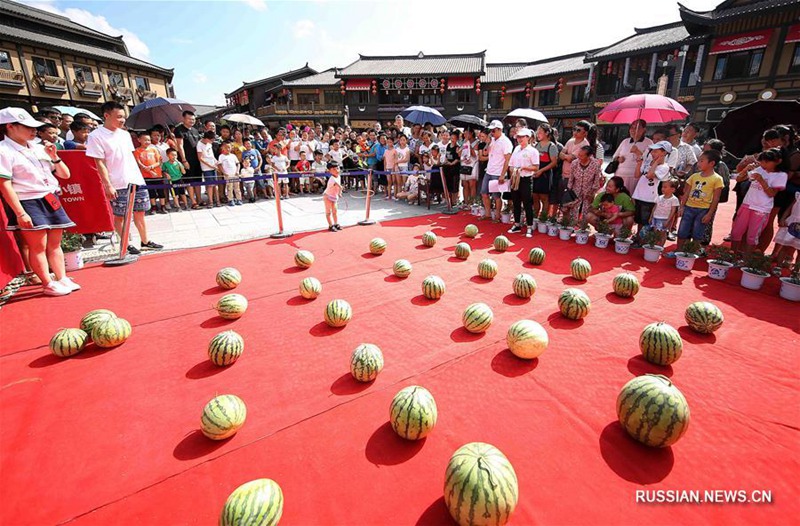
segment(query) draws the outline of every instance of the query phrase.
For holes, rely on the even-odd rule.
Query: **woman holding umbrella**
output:
[[[613,161],[617,162],[618,166],[614,174],[622,178],[627,188],[633,193],[640,175],[636,169],[637,165],[641,160],[653,143],[646,135],[647,122],[642,119],[637,119],[630,124],[629,129],[629,138],[622,141],[613,156]]]

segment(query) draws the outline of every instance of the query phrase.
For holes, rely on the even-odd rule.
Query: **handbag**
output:
[[[608,174],[614,174],[618,169],[619,165],[619,161],[616,159],[614,159],[605,167],[604,172]]]
[[[578,201],[578,196],[574,190],[570,189],[566,189],[562,195],[560,205],[565,206],[570,205]]]

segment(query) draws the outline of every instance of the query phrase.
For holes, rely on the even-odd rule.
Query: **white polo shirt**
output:
[[[499,177],[502,173],[505,162],[505,155],[511,154],[513,150],[513,146],[511,141],[506,135],[502,134],[498,139],[492,138],[489,148],[488,165],[487,163],[486,174]]]
[[[0,144],[0,178],[10,179],[14,190],[20,200],[29,200],[42,198],[48,194],[58,192],[59,184],[52,172],[53,166],[42,145],[28,142],[26,147],[15,142],[7,136]]]
[[[88,157],[104,160],[108,169],[110,182],[114,189],[119,190],[127,188],[128,184],[145,185],[144,179],[133,154],[134,148],[129,132],[121,129],[112,131],[102,125],[90,133],[88,137],[86,153]]]

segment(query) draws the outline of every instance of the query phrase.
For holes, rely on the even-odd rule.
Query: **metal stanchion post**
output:
[[[365,219],[357,223],[360,225],[369,225],[376,224],[374,220],[370,219],[371,197],[373,193],[372,186],[372,170],[370,169],[367,175],[367,187],[366,208],[366,212]]]
[[[274,233],[269,236],[272,238],[284,238],[289,237],[293,234],[290,232],[285,232],[283,228],[282,212],[281,205],[281,199],[280,195],[281,193],[279,184],[277,174],[273,173],[273,181],[276,203],[276,208],[279,228],[278,232]]]
[[[440,167],[440,174],[442,182],[443,190],[444,195],[445,193],[447,205],[447,209],[441,212],[448,215],[454,215],[458,213],[458,211],[452,208],[450,193],[443,173],[443,168]]]
[[[127,192],[127,203],[124,217],[123,218],[122,232],[120,234],[120,245],[118,257],[113,259],[107,260],[102,264],[105,266],[120,266],[132,263],[138,260],[138,256],[127,253],[130,229],[130,225],[133,213],[134,202],[137,189],[137,185],[131,184],[123,191]]]

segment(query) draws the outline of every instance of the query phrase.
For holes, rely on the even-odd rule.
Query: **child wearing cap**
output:
[[[636,183],[632,196],[634,200],[635,208],[634,220],[638,226],[638,234],[642,233],[643,229],[650,224],[654,208],[657,202],[659,183],[670,176],[670,168],[666,160],[672,149],[672,145],[665,140],[648,146],[649,155],[638,160],[636,164],[637,171],[640,175]]]
[[[320,150],[314,151],[314,161],[312,164],[311,168],[317,176],[313,178],[312,184],[314,192],[317,193],[321,192],[326,183],[324,174],[327,172],[327,164],[323,159],[325,154]]]
[[[327,165],[328,172],[331,174],[327,182],[326,188],[324,192],[325,214],[329,227],[329,231],[336,232],[341,230],[338,220],[338,201],[342,194],[342,188],[341,179],[339,175],[339,165],[335,162],[329,162]]]

